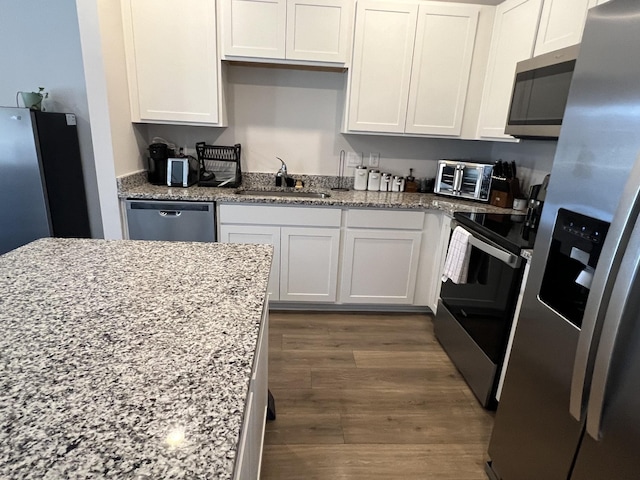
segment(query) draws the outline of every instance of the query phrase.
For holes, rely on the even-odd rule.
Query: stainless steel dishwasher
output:
[[[215,211],[213,202],[156,201],[132,200],[126,200],[126,210],[129,238],[136,240],[194,241],[203,242],[212,242],[216,241],[215,226]]]

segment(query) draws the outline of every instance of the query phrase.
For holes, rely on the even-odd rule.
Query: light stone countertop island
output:
[[[267,245],[53,239],[41,239],[0,257],[0,479],[232,479],[266,293],[273,248]]]

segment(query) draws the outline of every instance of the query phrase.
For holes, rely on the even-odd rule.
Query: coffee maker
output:
[[[147,175],[149,183],[156,185],[167,185],[167,166],[169,156],[174,156],[174,150],[169,148],[167,144],[163,143],[154,143],[149,146],[148,168]]]
[[[530,235],[536,232],[538,227],[545,199],[550,176],[548,173],[541,184],[532,185],[530,188],[527,204],[527,212],[522,229],[522,236],[525,240],[529,239]]]

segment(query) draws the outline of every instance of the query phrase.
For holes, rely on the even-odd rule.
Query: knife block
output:
[[[505,208],[511,208],[513,204],[513,196],[511,192],[495,190],[492,190],[490,197],[490,204],[494,206]]]

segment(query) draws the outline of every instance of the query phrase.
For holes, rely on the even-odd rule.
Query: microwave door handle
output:
[[[635,321],[635,316],[629,317],[628,308],[636,303],[633,297],[634,293],[635,280],[640,269],[640,259],[637,254],[640,249],[640,223],[636,223],[621,263],[619,272],[616,278],[604,320],[594,366],[589,402],[587,413],[586,430],[591,437],[598,441],[600,437],[601,423],[606,393],[606,388],[612,369],[612,362],[617,341],[623,321]]]
[[[630,173],[629,178],[623,190],[622,196],[608,232],[597,265],[586,305],[576,351],[572,376],[569,407],[570,414],[578,421],[582,420],[586,405],[587,372],[593,364],[594,348],[593,342],[600,334],[599,326],[603,325],[602,320],[605,315],[605,308],[611,295],[614,281],[621,266],[623,253],[631,236],[634,223],[640,214],[640,162],[636,162]]]
[[[468,239],[468,243],[487,254],[499,260],[512,268],[518,268],[521,262],[520,257],[516,255],[493,246],[477,238],[471,234]]]

